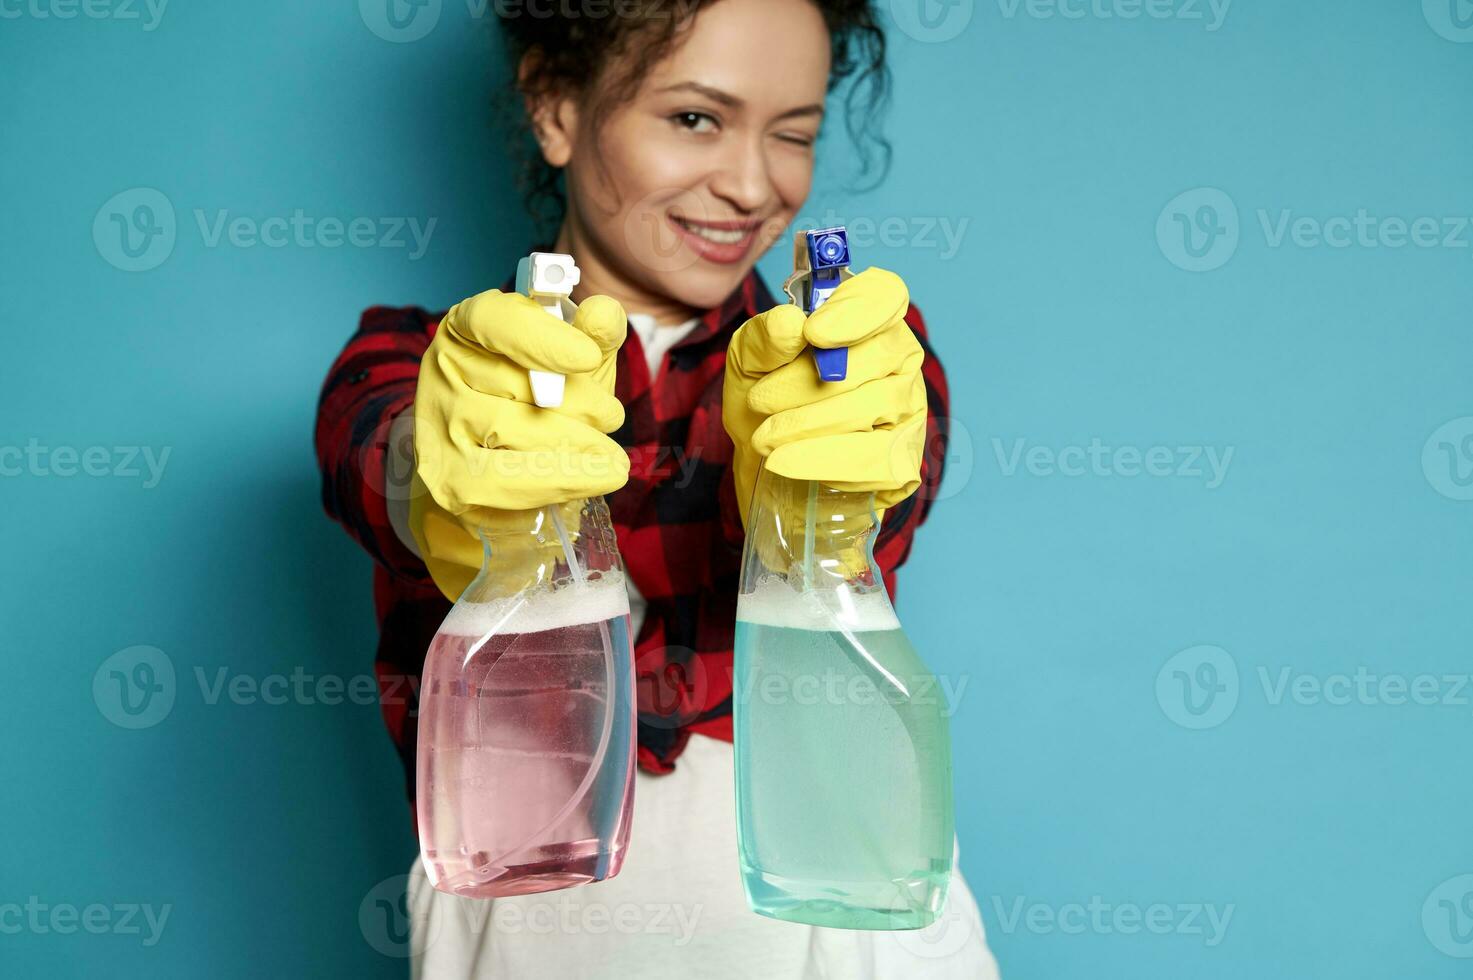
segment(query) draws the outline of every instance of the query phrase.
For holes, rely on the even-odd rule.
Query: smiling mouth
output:
[[[752,237],[758,227],[758,223],[748,222],[699,223],[670,214],[670,219],[690,234],[717,245],[732,246],[744,244]]]

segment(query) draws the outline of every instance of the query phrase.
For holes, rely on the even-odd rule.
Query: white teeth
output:
[[[683,227],[697,236],[714,243],[730,245],[739,243],[747,236],[748,232],[744,230],[723,230],[696,226],[684,221],[679,221]]]

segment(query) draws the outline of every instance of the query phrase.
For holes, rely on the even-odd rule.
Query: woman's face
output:
[[[720,0],[701,11],[670,53],[649,72],[632,99],[609,110],[600,125],[570,102],[558,110],[566,151],[567,216],[559,244],[578,256],[588,290],[609,292],[633,310],[669,315],[709,309],[725,299],[794,217],[808,195],[830,66],[830,35],[816,6],[792,0]],[[555,166],[563,153],[547,154]]]

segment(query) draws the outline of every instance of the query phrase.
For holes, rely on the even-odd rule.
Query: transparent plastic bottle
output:
[[[837,928],[895,930],[927,927],[941,912],[952,871],[954,828],[948,715],[935,680],[905,636],[872,555],[879,524],[871,495],[781,477],[763,467],[751,502],[736,618],[734,696],[735,768],[740,866],[750,907],[773,918]]]
[[[495,512],[479,530],[484,547],[483,566],[443,622],[427,654],[420,691],[417,757],[417,813],[423,865],[435,889],[467,897],[482,898],[547,891],[614,877],[622,867],[629,833],[635,763],[634,678],[625,574],[606,502],[600,497],[532,510]]]
[[[773,918],[839,928],[897,930],[925,927],[940,914],[952,870],[954,826],[948,720],[938,686],[901,629],[871,552],[876,528],[871,495],[838,491],[814,482],[790,480],[763,469],[754,498],[738,601],[735,647],[734,734],[740,864],[750,907]]]

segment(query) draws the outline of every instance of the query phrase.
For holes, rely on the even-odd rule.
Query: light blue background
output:
[[[1453,423],[1450,458],[1432,432],[1473,413],[1473,231],[1452,248],[1272,244],[1279,215],[1467,218],[1473,211],[1473,44],[1440,3],[1237,0],[1221,20],[1102,17],[1125,4],[1026,6],[1003,0],[929,7],[933,28],[896,0],[894,170],[879,192],[849,195],[829,165],[805,215],[898,222],[888,244],[856,238],[857,257],[904,273],[952,379],[957,438],[949,485],[899,582],[900,612],[936,671],[966,685],[953,728],[963,862],[1007,977],[1467,977],[1473,913],[1448,919],[1473,870],[1470,694],[1440,677],[1468,671],[1473,511],[1448,467],[1473,468],[1472,422]],[[207,703],[194,674],[353,676],[369,671],[374,634],[367,558],[321,514],[310,438],[319,383],[367,304],[443,305],[503,279],[529,236],[488,118],[491,27],[448,0],[432,33],[411,44],[376,37],[352,2],[169,3],[153,31],[144,6],[64,20],[6,0],[0,24],[1,314],[7,333],[0,446],[169,447],[163,479],[22,474],[0,477],[5,556],[0,602],[7,681],[0,903],[171,905],[162,937],[0,931],[4,976],[400,976],[404,963],[376,951],[359,925],[359,902],[413,855],[399,768],[374,705]],[[263,219],[301,209],[311,215],[438,218],[422,260],[402,248],[206,247],[193,212]],[[135,644],[159,648],[178,672],[176,704],[160,724],[132,732],[111,723],[92,698],[92,677],[106,658]],[[149,272],[121,272],[94,245],[93,221],[114,194],[155,187],[178,215],[174,252]],[[1048,469],[1043,456],[1099,442],[1111,446],[1232,449],[1220,487],[1203,476],[1127,476],[1129,457],[1076,477]],[[1273,695],[1282,669],[1323,684],[1338,675],[1432,676],[1455,705],[1349,704]],[[1219,238],[1220,268],[1190,273],[1176,216],[1224,194],[1237,214],[1239,239]],[[1171,908],[1168,936],[1075,917],[1089,905]],[[1191,714],[1176,668],[1195,678],[1203,644],[1225,689],[1206,716]],[[1211,944],[1176,905],[1232,907],[1226,934]],[[964,229],[955,255],[925,223]],[[773,282],[788,261],[782,248],[761,266]],[[1008,468],[1017,440],[1041,454]]]

